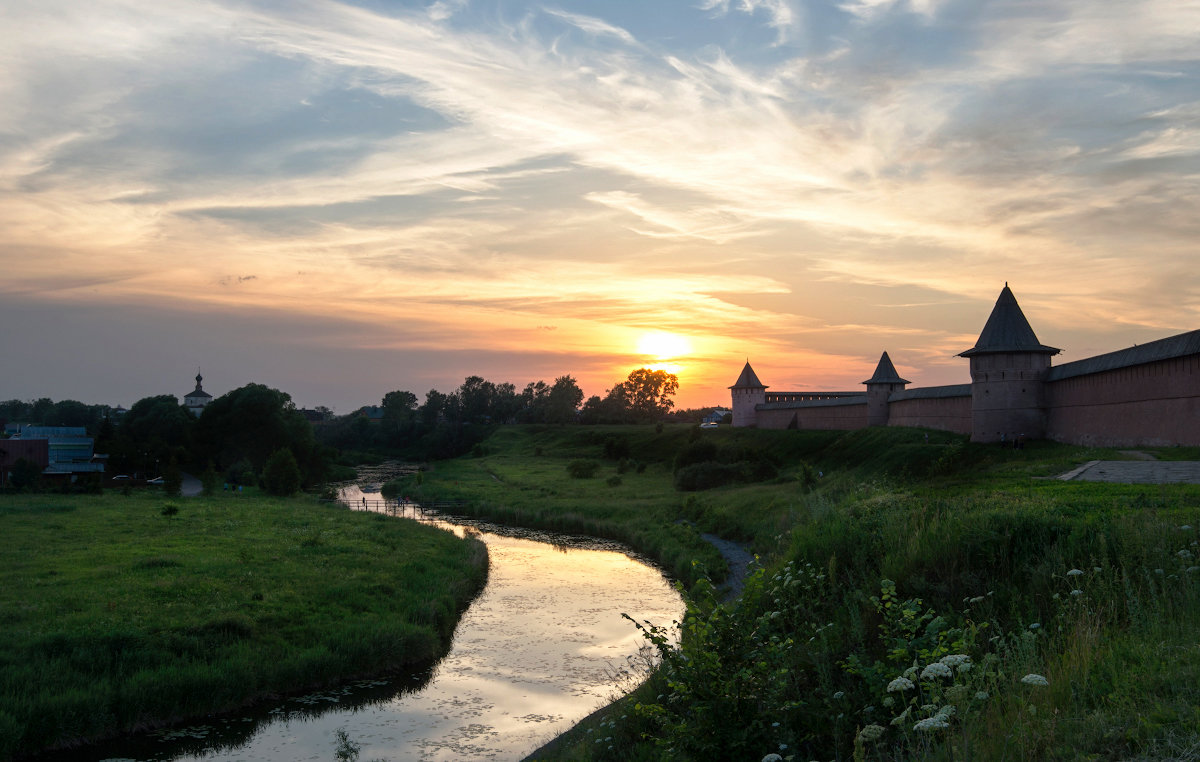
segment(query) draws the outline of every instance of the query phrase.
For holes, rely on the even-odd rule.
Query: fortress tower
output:
[[[755,426],[757,422],[756,417],[756,406],[766,402],[766,386],[762,384],[747,360],[745,365],[735,384],[730,387],[732,398],[732,425],[736,427]]]
[[[1036,439],[1045,437],[1046,419],[1045,379],[1050,367],[1050,358],[1061,350],[1040,343],[1006,283],[974,347],[958,355],[970,359],[972,410],[972,442],[993,442],[1020,436]]]
[[[868,426],[888,426],[889,412],[889,397],[894,392],[903,391],[906,385],[911,382],[899,376],[886,350],[882,355],[872,377],[862,383],[867,386],[867,408]]]

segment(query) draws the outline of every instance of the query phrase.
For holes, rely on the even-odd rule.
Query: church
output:
[[[204,409],[212,400],[212,395],[204,391],[202,387],[202,382],[203,378],[199,371],[195,377],[196,385],[194,390],[184,395],[184,400],[183,404],[194,416],[199,417]]]
[[[957,355],[969,361],[970,383],[909,389],[910,381],[900,377],[885,350],[871,378],[862,382],[866,390],[835,392],[768,392],[748,361],[731,389],[734,426],[780,429],[857,429],[869,426],[903,426],[928,428],[968,434],[973,442],[1002,442],[1019,438],[1044,439],[1090,446],[1141,446],[1200,445],[1200,329],[1117,351],[1056,366],[1050,360],[1062,350],[1041,343],[1006,283],[975,345]]]

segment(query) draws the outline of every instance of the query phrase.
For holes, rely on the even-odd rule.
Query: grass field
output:
[[[310,498],[278,499],[244,495],[169,500],[153,492],[124,496],[9,495],[0,498],[0,708],[0,758],[235,707],[256,699],[426,662],[444,653],[458,615],[487,578],[487,557],[483,544],[416,523],[322,505]]]
[[[502,427],[473,457],[434,464],[433,470],[390,487],[416,496],[467,499],[473,511],[503,521],[615,537],[654,557],[692,590],[680,650],[646,624],[648,642],[661,646],[661,666],[645,686],[552,745],[548,759],[760,759],[771,753],[797,759],[1200,759],[1200,487],[1193,485],[1128,485],[1064,482],[1048,478],[1087,460],[1130,457],[1117,452],[1036,442],[1021,451],[971,444],[951,434],[898,429],[838,432],[700,431],[690,427]],[[746,542],[760,555],[763,567],[734,604],[718,605],[695,570],[721,564],[698,536],[701,530]],[[697,470],[735,474],[756,459],[771,461],[774,475],[704,490],[679,491],[677,467],[701,450],[709,458]],[[1191,454],[1174,448],[1158,453],[1166,459]]]

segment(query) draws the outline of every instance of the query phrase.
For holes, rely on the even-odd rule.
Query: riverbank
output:
[[[172,500],[148,493],[129,496],[20,495],[0,497],[0,613],[6,625],[0,633],[0,758],[231,709],[259,699],[426,663],[444,653],[460,613],[487,580],[487,553],[480,542],[416,523],[323,505],[308,497],[285,499],[231,495]]]
[[[441,463],[392,489],[468,501],[470,510],[503,522],[617,534],[635,548],[661,560],[692,588],[681,649],[668,648],[661,632],[647,627],[647,642],[659,649],[662,667],[645,686],[539,751],[537,759],[687,759],[783,757],[901,759],[952,758],[1161,758],[1178,756],[1200,743],[1195,710],[1200,702],[1200,486],[1067,483],[1053,478],[1086,461],[1120,459],[1121,453],[1036,442],[1019,451],[968,443],[950,434],[912,430],[788,432],[512,427],[484,442],[476,457]],[[723,606],[709,584],[679,571],[705,532],[748,543],[765,564],[734,602]],[[698,481],[678,477],[692,463],[689,475],[730,477],[722,486],[692,491]],[[759,458],[772,469],[745,467]]]

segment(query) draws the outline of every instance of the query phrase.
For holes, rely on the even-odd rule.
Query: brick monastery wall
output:
[[[890,401],[889,406],[888,426],[921,427],[969,435],[972,430],[972,399],[969,394],[964,396],[924,398],[916,397]]]
[[[1200,445],[1200,355],[1192,355],[1051,381],[1047,385],[1047,439],[1092,446],[1127,446]]]
[[[795,428],[806,430],[849,430],[867,427],[867,406],[864,394],[862,399],[847,403],[831,404],[802,404],[792,407],[760,407],[756,412],[758,429],[788,429],[795,420]]]

